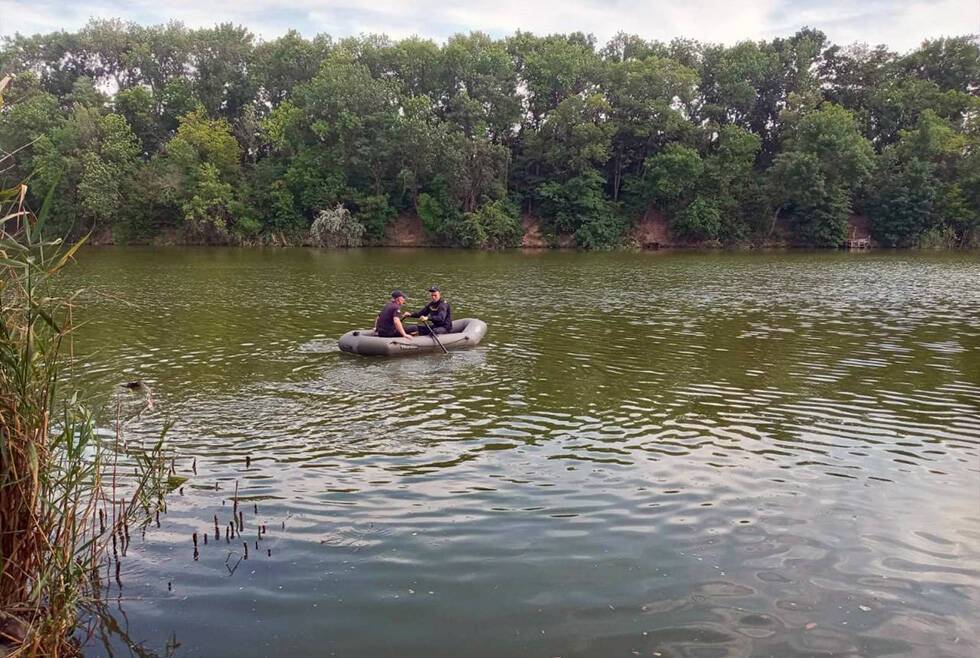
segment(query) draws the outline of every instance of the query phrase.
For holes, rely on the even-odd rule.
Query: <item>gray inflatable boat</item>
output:
[[[414,336],[411,341],[400,337],[390,338],[378,337],[373,330],[355,330],[345,333],[339,340],[339,346],[342,351],[364,355],[387,356],[395,356],[436,352],[442,351],[437,342],[430,336]],[[439,335],[439,340],[447,350],[467,348],[477,345],[486,334],[487,324],[480,319],[466,318],[454,321],[450,333]]]

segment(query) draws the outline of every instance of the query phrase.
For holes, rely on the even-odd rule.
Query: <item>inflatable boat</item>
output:
[[[362,330],[346,332],[339,340],[339,346],[342,351],[363,355],[388,356],[396,356],[422,353],[441,352],[439,344],[430,336],[414,336],[410,341],[400,337],[390,338],[377,336],[374,330]],[[454,321],[451,333],[439,334],[438,339],[447,350],[467,348],[477,345],[486,334],[487,326],[482,320],[469,318]]]

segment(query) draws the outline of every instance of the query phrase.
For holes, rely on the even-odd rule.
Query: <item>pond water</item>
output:
[[[90,248],[67,277],[86,292],[75,353],[96,400],[118,395],[120,383],[138,379],[151,386],[157,407],[127,428],[130,437],[153,438],[172,420],[167,439],[188,482],[170,498],[168,512],[133,543],[111,592],[113,619],[87,647],[87,655],[456,657],[763,656],[976,656],[980,650],[980,261],[978,253],[486,253],[428,250],[281,250]],[[392,288],[406,289],[416,309],[433,283],[441,286],[457,317],[480,317],[490,325],[485,342],[471,351],[397,359],[365,358],[338,352],[335,339],[348,329],[369,326]],[[242,539],[224,540],[237,481],[243,514]],[[194,559],[191,533],[211,536]]]

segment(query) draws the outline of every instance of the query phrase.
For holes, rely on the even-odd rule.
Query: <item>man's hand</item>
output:
[[[424,315],[418,318],[420,321],[424,323],[428,321],[428,316],[424,316]]]
[[[404,318],[405,318],[411,315],[412,314],[408,311],[402,311],[401,313],[401,317]]]
[[[406,340],[412,341],[412,336],[407,334],[406,334],[402,337]]]

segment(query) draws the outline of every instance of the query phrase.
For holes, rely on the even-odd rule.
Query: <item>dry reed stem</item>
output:
[[[37,226],[44,222],[25,208],[26,185],[0,192],[0,485],[0,623],[0,638],[15,646],[11,655],[67,656],[77,654],[80,645],[72,638],[78,624],[79,607],[99,600],[103,587],[99,565],[110,560],[108,550],[119,535],[124,556],[129,543],[129,522],[148,517],[152,499],[161,500],[164,462],[159,444],[147,455],[135,454],[137,477],[125,479],[126,495],[120,495],[119,452],[129,452],[121,436],[123,422],[117,409],[113,446],[102,445],[95,433],[93,417],[73,394],[62,400],[58,394],[59,382],[69,376],[72,359],[73,297],[52,296],[51,278],[70,261],[80,244],[63,249],[59,241],[42,242]],[[111,523],[96,533],[96,518],[108,506],[111,510]],[[111,471],[111,487],[106,492],[104,471]],[[105,450],[112,450],[111,462],[105,461]],[[67,337],[68,352],[61,350]],[[120,565],[116,555],[116,580]]]

